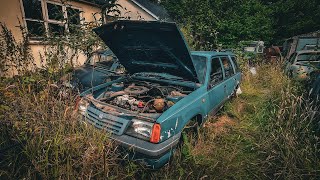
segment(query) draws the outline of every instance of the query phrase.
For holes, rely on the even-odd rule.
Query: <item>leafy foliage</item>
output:
[[[204,49],[209,51],[212,47],[216,48],[220,43],[225,47],[235,47],[239,41],[263,40],[268,44],[279,43],[286,38],[300,34],[315,31],[320,29],[320,5],[318,0],[303,1],[297,0],[282,0],[278,1],[272,0],[209,0],[205,0],[200,2],[195,0],[178,0],[174,1],[164,0],[160,2],[169,12],[173,17],[174,20],[181,24],[187,35],[187,39],[195,50]]]
[[[273,9],[273,17],[275,22],[274,27],[276,32],[274,37],[274,41],[276,42],[282,39],[292,37],[292,36],[310,32],[315,31],[320,29],[320,4],[318,0],[310,0],[306,1],[294,0],[279,0],[281,1],[268,2],[269,6]]]
[[[260,40],[270,41],[273,34],[272,25],[272,20],[269,15],[271,12],[269,8],[261,3],[259,0],[248,0],[250,1],[238,0],[233,1],[227,0],[208,0],[199,2],[195,0],[184,0],[172,1],[167,0],[162,2],[162,3],[172,15],[174,19],[182,25],[188,37],[187,38],[194,49],[199,50],[209,50],[213,48],[217,48],[219,43],[226,47],[234,47],[241,40]]]

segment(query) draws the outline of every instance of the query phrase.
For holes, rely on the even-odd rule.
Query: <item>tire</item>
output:
[[[199,126],[199,122],[195,119],[191,119],[184,128],[181,134],[181,136],[177,148],[181,150],[181,149],[184,145],[189,144],[192,146],[194,146],[196,143],[198,139],[199,135],[199,131],[200,127]],[[190,141],[190,140],[195,140],[191,142]]]

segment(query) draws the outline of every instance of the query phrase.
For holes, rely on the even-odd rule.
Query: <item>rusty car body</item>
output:
[[[300,81],[308,80],[310,79],[310,75],[313,71],[317,70],[320,66],[320,51],[316,50],[301,50],[303,51],[298,51],[292,54],[288,60],[287,59],[286,65],[285,72],[291,77],[297,80],[302,80]]]
[[[320,31],[316,31],[310,33],[299,35],[286,39],[283,44],[283,50],[282,54],[285,60],[288,60],[292,55],[294,53],[298,51],[307,50],[313,50],[320,46]]]

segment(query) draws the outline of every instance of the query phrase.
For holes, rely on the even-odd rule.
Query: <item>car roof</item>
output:
[[[232,52],[228,51],[224,52],[214,51],[191,51],[191,55],[206,56],[206,57],[219,56],[226,56],[230,55],[231,56],[235,56]]]

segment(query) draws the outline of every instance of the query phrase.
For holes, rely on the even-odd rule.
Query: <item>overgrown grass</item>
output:
[[[1,121],[0,144],[0,178],[23,178],[66,179],[111,178],[115,179],[122,178],[187,179],[227,179],[287,179],[320,178],[319,129],[319,107],[309,100],[304,93],[304,87],[292,82],[284,76],[280,68],[268,65],[263,65],[257,68],[258,75],[254,76],[245,71],[242,86],[243,94],[227,103],[217,116],[211,117],[201,130],[197,139],[189,139],[180,152],[176,152],[172,161],[166,166],[158,171],[150,171],[132,162],[124,160],[119,156],[116,145],[108,139],[108,135],[81,122],[73,109],[74,97],[60,97],[59,90],[51,81],[25,81],[26,77],[13,79],[2,79],[0,90],[1,101],[0,110]]]

